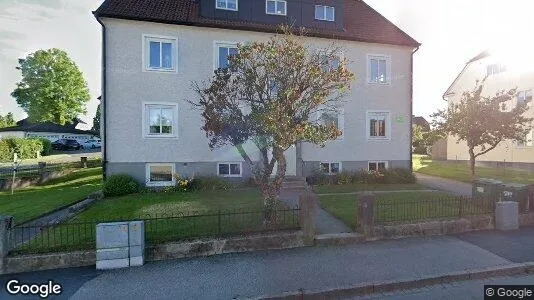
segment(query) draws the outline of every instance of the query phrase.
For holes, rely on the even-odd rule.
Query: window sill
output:
[[[177,70],[178,69],[158,69],[146,68],[145,67],[144,72],[157,73],[170,74],[174,74],[178,73]]]
[[[176,184],[177,183],[173,181],[171,182],[148,182],[147,181],[146,186],[153,187],[164,187],[175,186]]]
[[[391,82],[390,81],[386,82],[369,82],[368,80],[367,84],[370,85],[382,86],[386,86],[391,85]]]
[[[390,141],[391,139],[392,138],[388,138],[386,137],[382,138],[368,137],[367,140],[370,141]]]
[[[216,9],[220,10],[235,11],[237,12],[239,10],[237,9],[226,8],[216,7]]]
[[[278,16],[287,16],[287,13],[285,14],[272,13],[266,12],[267,15]]]
[[[145,135],[144,138],[149,139],[176,139],[179,138],[175,135]]]
[[[217,175],[220,177],[229,178],[240,178],[243,176],[241,175],[219,175],[221,174]]]

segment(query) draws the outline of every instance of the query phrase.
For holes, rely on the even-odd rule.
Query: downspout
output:
[[[101,95],[102,99],[101,103],[102,107],[101,111],[102,117],[102,123],[101,121],[103,140],[102,138],[103,144],[102,150],[103,154],[102,164],[103,172],[103,180],[106,180],[107,174],[107,163],[108,165],[107,156],[107,129],[106,131],[107,123],[107,108],[106,86],[107,82],[106,77],[106,28],[103,22],[95,15],[97,21],[101,24],[102,28],[102,88]]]
[[[411,57],[410,58],[410,107],[409,124],[409,134],[410,138],[409,149],[410,157],[409,159],[410,163],[409,168],[413,173],[413,146],[412,148],[413,142],[413,128],[412,130],[413,122],[413,57],[415,53],[419,50],[419,46],[415,48],[415,49],[412,53]]]

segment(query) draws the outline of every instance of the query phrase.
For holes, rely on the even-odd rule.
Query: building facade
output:
[[[241,180],[250,177],[250,171],[237,151],[230,146],[211,151],[202,128],[201,113],[188,102],[197,98],[191,83],[209,80],[215,69],[227,66],[227,58],[236,48],[236,44],[252,41],[266,41],[274,35],[278,25],[290,22],[308,28],[310,34],[305,41],[311,49],[325,49],[335,42],[349,61],[348,68],[357,76],[337,113],[329,117],[336,122],[343,134],[338,140],[331,141],[323,148],[307,143],[298,143],[285,152],[288,163],[287,175],[306,176],[320,169],[332,174],[344,170],[375,169],[387,167],[411,167],[412,65],[412,56],[419,44],[360,0],[301,1],[239,0],[172,0],[135,1],[140,7],[133,7],[123,0],[106,0],[94,14],[103,27],[104,50],[103,73],[103,136],[106,174],[127,173],[148,185],[173,185],[173,173],[185,176],[216,175]],[[252,152],[253,159],[259,159],[251,143],[244,146]]]
[[[517,94],[512,100],[505,103],[506,109],[511,109],[519,103],[526,102],[529,108],[525,116],[534,118],[534,110],[532,96],[532,91],[534,87],[534,70],[527,59],[522,63],[515,63],[516,59],[510,60],[511,56],[496,55],[486,51],[481,53],[469,61],[445,93],[443,98],[452,104],[461,101],[463,92],[473,90],[477,83],[485,78],[483,96],[493,96],[499,91],[517,88]],[[527,169],[534,170],[534,130],[531,130],[525,137],[526,142],[518,142],[509,140],[501,142],[495,149],[477,158],[478,163],[482,165],[504,165]],[[447,160],[469,160],[468,148],[466,142],[459,142],[452,136],[447,138]],[[534,123],[530,126],[534,128]]]

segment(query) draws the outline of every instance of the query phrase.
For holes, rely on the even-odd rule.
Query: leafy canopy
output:
[[[472,170],[471,170],[474,175],[474,162],[476,158],[496,148],[500,142],[506,140],[525,141],[526,134],[530,131],[532,119],[524,116],[528,108],[525,102],[516,104],[514,100],[516,96],[517,89],[513,89],[506,91],[502,90],[497,92],[492,96],[484,96],[483,92],[485,80],[478,82],[473,90],[464,92],[459,103],[451,103],[446,110],[440,110],[432,116],[435,118],[433,124],[442,132],[454,136],[459,141],[466,141],[471,160]]]
[[[86,114],[85,104],[89,101],[90,97],[86,82],[83,77],[82,73],[77,66],[68,56],[66,52],[55,48],[47,50],[39,50],[29,55],[23,59],[19,59],[19,67],[16,68],[22,71],[22,81],[17,83],[17,87],[11,94],[16,100],[19,105],[26,111],[31,121],[36,122],[43,122],[48,121],[63,125],[81,114]]]
[[[4,116],[0,115],[0,128],[10,127],[12,126],[16,126],[16,123],[13,116],[13,113],[9,112]]]
[[[237,53],[229,58],[229,68],[217,70],[209,83],[202,85],[195,83],[194,87],[199,96],[199,100],[193,103],[201,108],[204,121],[203,129],[206,133],[211,149],[226,145],[236,146],[244,159],[253,170],[254,178],[259,185],[269,185],[269,178],[276,162],[278,164],[274,190],[278,190],[277,184],[281,183],[285,175],[285,157],[282,153],[297,142],[307,142],[324,145],[326,141],[337,138],[342,133],[335,125],[322,123],[311,117],[321,110],[334,110],[343,96],[347,92],[354,75],[346,68],[347,60],[340,58],[340,49],[333,46],[319,51],[306,47],[304,33],[295,36],[288,28],[282,28],[284,34],[275,36],[265,42],[253,42],[238,45]],[[259,150],[261,164],[255,165],[242,145],[249,140],[253,141]]]

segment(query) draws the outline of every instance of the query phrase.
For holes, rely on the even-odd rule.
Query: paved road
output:
[[[427,175],[418,173],[415,174],[419,183],[429,188],[435,189],[447,192],[454,195],[469,197],[472,195],[472,185],[463,182],[437,177]]]
[[[328,234],[343,233],[352,232],[352,230],[341,221],[320,207],[317,200],[315,198],[316,208],[315,225],[317,234]],[[298,198],[300,194],[304,192],[304,190],[292,189],[282,189],[279,198],[281,200],[291,207],[294,207],[298,205]]]
[[[476,280],[460,282],[456,282],[451,284],[441,284],[422,288],[392,292],[392,293],[377,294],[360,297],[346,298],[349,299],[378,299],[401,300],[413,300],[442,299],[446,300],[453,299],[484,299],[484,285],[534,285],[534,275],[528,275],[526,276],[503,277],[497,278],[492,278],[481,280]]]

